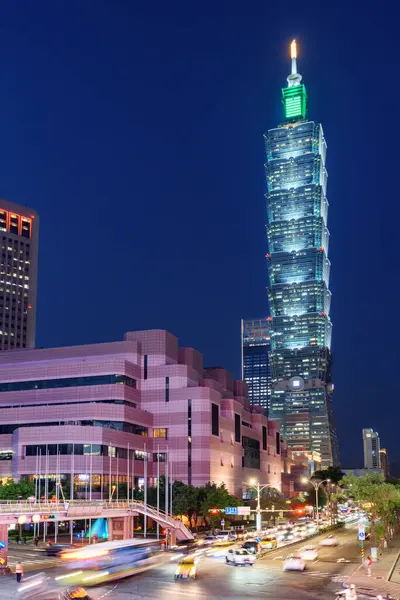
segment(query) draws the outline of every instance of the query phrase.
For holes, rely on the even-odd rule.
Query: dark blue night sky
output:
[[[396,2],[379,4],[357,0],[351,3],[232,1],[217,0],[197,2],[75,0],[4,3],[0,11],[0,195],[36,208],[41,216],[38,346],[77,344],[121,339],[125,330],[164,327],[205,354],[207,364],[224,365],[240,377],[240,318],[267,315],[263,132],[281,121],[280,91],[290,70],[288,44],[294,36],[299,42],[299,68],[309,95],[309,118],[322,121],[328,144],[328,184],[331,273],[335,402],[343,467],[362,466],[361,427],[377,428],[394,461],[400,461],[397,442],[399,413],[399,218],[399,87],[398,26],[400,10]]]

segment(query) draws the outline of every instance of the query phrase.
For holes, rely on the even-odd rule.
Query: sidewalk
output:
[[[361,564],[346,581],[345,585],[355,584],[357,591],[360,595],[371,596],[375,598],[378,594],[384,596],[388,593],[395,599],[400,598],[400,577],[398,574],[399,569],[393,569],[398,561],[400,553],[400,535],[398,534],[389,544],[387,549],[385,549],[383,555],[379,557],[378,562],[373,564],[371,577],[368,577],[365,569]],[[396,579],[394,576],[397,570]]]

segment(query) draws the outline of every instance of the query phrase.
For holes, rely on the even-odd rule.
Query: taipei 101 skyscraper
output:
[[[331,345],[332,324],[330,317],[331,293],[329,289],[330,263],[328,258],[329,232],[327,228],[328,206],[327,197],[326,144],[321,124],[307,119],[307,94],[301,76],[297,71],[297,46],[294,40],[291,45],[291,73],[287,78],[288,86],[282,89],[284,120],[282,124],[265,134],[266,150],[267,209],[268,219],[267,232],[269,251],[267,255],[269,278],[268,296],[270,311],[269,321],[271,345],[270,360],[272,383],[269,417],[280,422],[282,434],[291,449],[309,454],[320,455],[323,466],[339,465],[336,431],[332,414]]]

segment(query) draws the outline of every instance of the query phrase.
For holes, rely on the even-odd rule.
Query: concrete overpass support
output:
[[[126,516],[124,517],[108,517],[108,541],[120,541],[133,538],[133,516]]]

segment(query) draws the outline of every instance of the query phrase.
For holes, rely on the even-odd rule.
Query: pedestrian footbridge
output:
[[[96,500],[90,501],[73,500],[69,501],[48,502],[36,501],[31,502],[25,501],[6,501],[0,502],[0,527],[18,523],[42,522],[51,521],[107,518],[111,524],[115,519],[115,523],[123,521],[123,530],[120,535],[115,534],[115,538],[121,537],[125,538],[133,536],[133,521],[132,517],[142,515],[152,519],[162,527],[167,529],[179,540],[193,540],[193,533],[179,520],[174,518],[162,511],[154,508],[139,501],[110,501]]]

